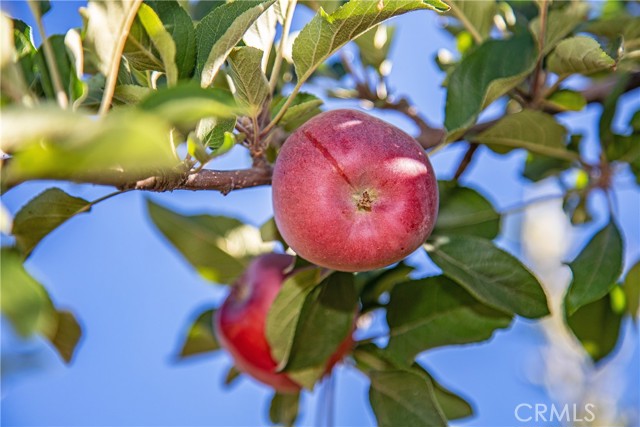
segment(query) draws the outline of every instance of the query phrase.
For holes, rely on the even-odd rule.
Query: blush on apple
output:
[[[300,256],[319,266],[342,271],[365,271],[383,267],[401,260],[418,248],[430,234],[435,224],[438,208],[437,182],[431,165],[422,147],[410,136],[396,127],[364,113],[352,110],[334,110],[318,115],[296,130],[285,142],[278,156],[273,172],[273,203],[276,224],[287,244]]]
[[[267,314],[281,287],[294,260],[293,256],[282,254],[266,254],[257,257],[252,261],[245,272],[233,286],[229,296],[216,312],[214,323],[216,334],[221,344],[231,355],[237,368],[282,393],[291,393],[299,391],[302,387],[284,373],[276,372],[277,363],[273,359],[265,331]],[[350,333],[327,363],[326,374],[348,353],[354,343]]]

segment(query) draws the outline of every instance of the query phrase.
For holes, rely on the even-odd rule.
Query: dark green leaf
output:
[[[215,8],[199,22],[196,28],[196,38],[198,47],[196,68],[202,87],[207,87],[211,85],[218,71],[223,64],[227,56],[235,45],[240,41],[247,30],[253,23],[275,0],[259,1],[247,0],[228,3]]]
[[[360,290],[363,312],[377,307],[381,295],[392,290],[395,285],[409,280],[409,275],[415,268],[402,262],[393,267],[377,271],[359,273],[356,277],[356,288]]]
[[[463,187],[452,181],[438,181],[440,200],[438,216],[433,234],[475,235],[489,239],[495,238],[499,232],[500,224],[500,216],[495,210],[490,202],[477,192],[469,188]]]
[[[629,15],[625,10],[622,13],[611,16],[593,20],[586,25],[585,30],[586,31],[596,35],[600,35],[612,39],[622,35],[626,41],[640,38],[640,17]]]
[[[621,235],[616,225],[612,221],[594,236],[573,261],[568,264],[574,274],[565,299],[565,308],[568,315],[573,314],[580,307],[601,298],[609,292],[622,272],[622,264],[623,244]]]
[[[270,245],[263,244],[259,236],[259,231],[254,227],[244,224],[240,221],[229,217],[204,215],[184,216],[156,204],[149,200],[148,205],[150,217],[158,228],[203,277],[220,284],[231,284],[244,270],[250,257],[271,249]]]
[[[235,145],[235,138],[232,132],[235,128],[236,124],[236,118],[231,118],[229,119],[220,119],[216,121],[212,128],[204,133],[203,139],[203,143],[214,151],[214,155],[222,155]]]
[[[195,63],[196,51],[195,29],[192,21],[185,9],[177,2],[172,0],[156,0],[147,2],[155,11],[158,15],[167,31],[171,34],[176,47],[175,62],[178,68],[179,78],[187,78],[192,75]]]
[[[213,320],[215,315],[215,309],[210,309],[199,314],[197,318],[189,327],[186,337],[179,353],[179,357],[183,358],[194,355],[215,351],[220,349],[214,330]]]
[[[567,323],[587,352],[596,363],[611,353],[615,347],[618,340],[622,314],[614,312],[611,305],[611,296],[608,294],[603,297],[582,306],[567,319]]]
[[[452,140],[458,137],[462,131],[474,123],[482,109],[506,93],[525,79],[535,66],[537,55],[537,50],[535,42],[529,32],[515,35],[508,40],[489,40],[485,42],[462,60],[449,77],[445,116],[445,126],[449,133],[448,139]],[[515,56],[512,52],[519,52]]]
[[[48,41],[52,51],[54,60],[60,80],[61,85],[70,101],[78,100],[84,93],[84,86],[75,72],[74,64],[65,44],[65,38],[62,34],[49,37]],[[40,74],[40,82],[47,98],[53,100],[57,99],[56,91],[48,64],[45,58],[44,49],[42,46],[33,58],[35,64]]]
[[[524,110],[518,113],[506,116],[493,126],[477,135],[470,138],[473,142],[489,145],[495,151],[505,153],[517,148],[523,148],[533,153],[570,161],[579,159],[579,154],[568,150],[565,144],[567,130],[556,121],[554,117],[548,114],[532,110]]]
[[[293,426],[298,415],[299,405],[299,400],[300,396],[299,393],[284,394],[282,393],[275,393],[271,401],[269,412],[269,418],[271,422],[277,425],[288,426]]]
[[[73,197],[58,188],[49,188],[30,201],[15,215],[12,233],[16,238],[16,242],[23,255],[28,256],[36,245],[48,234],[70,218],[79,213],[88,212],[90,208],[90,203],[84,199]]]
[[[519,260],[497,247],[489,240],[471,236],[448,236],[437,238],[425,246],[431,258],[442,270],[444,275],[452,279],[461,285],[477,299],[488,305],[508,313],[514,313],[529,318],[538,318],[549,314],[545,292],[536,278]]]
[[[484,305],[453,281],[442,276],[438,276],[425,279],[407,282],[395,286],[391,293],[391,297],[387,309],[387,320],[390,330],[388,350],[391,357],[404,365],[410,364],[416,355],[425,350],[436,347],[457,344],[463,344],[488,340],[496,329],[509,327],[513,316]]]
[[[373,371],[368,374],[371,380],[369,395],[372,408],[380,427],[393,426],[427,426],[431,427],[440,426],[446,426],[446,420],[436,401],[432,384],[420,374],[406,370],[391,370],[389,371]]]
[[[623,288],[626,298],[626,303],[627,311],[635,321],[640,314],[640,262],[637,262],[628,272],[624,282]]]
[[[556,175],[565,170],[571,167],[572,163],[565,160],[544,156],[536,155],[529,153],[525,162],[525,166],[522,174],[526,178],[535,182],[539,181],[550,176]]]
[[[202,118],[208,117],[229,118],[244,112],[244,109],[238,106],[230,92],[216,88],[201,88],[196,85],[188,83],[169,88],[158,90],[142,101],[140,107],[144,110],[151,111],[169,120],[173,123],[184,124],[191,124]]]
[[[305,25],[293,44],[293,58],[298,82],[303,82],[307,80],[316,68],[341,47],[348,42],[355,39],[366,31],[385,20],[414,10],[429,9],[440,11],[448,10],[448,6],[440,0],[387,0],[383,2],[364,0],[351,0],[329,15],[321,8],[310,22]]]
[[[559,75],[563,76],[577,73],[582,74],[589,74],[599,71],[613,68],[615,64],[615,60],[608,56],[601,48],[599,44],[595,39],[585,36],[578,36],[562,40],[550,55],[547,61],[547,66],[550,71]]]
[[[469,417],[473,415],[473,410],[470,404],[465,399],[449,390],[436,381],[431,375],[430,378],[434,388],[434,394],[437,401],[445,416],[449,420],[454,420]]]
[[[240,103],[247,106],[250,116],[257,117],[270,93],[269,84],[265,75],[261,68],[263,53],[261,50],[247,46],[233,49],[229,55],[230,75],[236,90],[235,94]]]
[[[349,273],[336,272],[329,276],[311,290],[306,297],[300,313],[287,363],[282,365],[285,371],[294,373],[295,380],[295,372],[309,368],[320,367],[324,368],[328,360],[353,329],[357,303],[357,296],[354,285],[353,274]]]
[[[617,147],[611,148],[608,147],[615,143],[615,134],[613,130],[613,122],[619,102],[619,98],[626,92],[626,87],[630,79],[630,74],[621,74],[612,89],[610,90],[605,99],[602,106],[603,108],[599,123],[599,130],[600,144],[605,148],[605,152],[607,155],[611,155],[619,151]]]

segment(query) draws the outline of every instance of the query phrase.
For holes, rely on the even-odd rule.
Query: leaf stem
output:
[[[99,111],[99,115],[104,116],[109,110],[114,94],[118,76],[118,70],[125,45],[129,35],[129,29],[134,22],[138,10],[143,0],[131,0],[131,5],[123,23],[119,31],[119,35],[113,54],[110,65],[104,92]]]
[[[283,24],[283,29],[277,54],[275,58],[273,67],[269,82],[270,91],[273,93],[277,84],[283,59],[285,46],[287,44],[294,13],[296,6],[297,0],[290,0],[287,9],[285,18]]]
[[[531,97],[534,107],[539,102],[541,93],[540,88],[540,83],[542,76],[542,66],[544,45],[546,34],[547,20],[548,4],[548,0],[540,0],[539,6],[540,12],[540,28],[538,44],[539,44],[539,54],[534,73],[532,78]]]
[[[467,18],[453,1],[449,0],[445,2],[450,6],[452,12],[455,16],[463,25],[471,35],[476,43],[478,44],[482,43],[483,39],[482,35],[479,32],[476,28]]]
[[[282,118],[293,101],[295,97],[301,88],[301,87],[305,80],[299,80],[298,82],[277,114],[266,127],[262,130],[261,135],[262,136],[266,135]]]
[[[63,88],[55,57],[45,31],[39,7],[34,0],[29,0],[28,4],[35,19],[42,42],[42,46],[47,66],[49,70],[56,95],[57,101],[61,108],[66,109],[68,108],[69,102],[67,95]]]

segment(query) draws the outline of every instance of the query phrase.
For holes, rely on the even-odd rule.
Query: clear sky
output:
[[[271,393],[267,388],[245,377],[226,390],[222,383],[231,362],[224,353],[201,356],[177,364],[173,359],[190,320],[203,309],[219,304],[227,290],[203,280],[162,237],[146,216],[144,201],[148,198],[185,213],[225,214],[259,226],[272,216],[270,187],[234,191],[226,196],[211,192],[177,192],[166,194],[127,193],[96,206],[90,214],[74,218],[44,240],[29,259],[27,267],[48,289],[58,306],[71,308],[83,324],[84,334],[73,363],[66,367],[42,340],[22,341],[13,335],[6,322],[2,320],[2,426],[76,426],[184,425],[251,426],[268,424],[267,410]],[[454,424],[474,427],[518,425],[513,410],[520,403],[552,403],[545,391],[528,380],[544,345],[544,336],[535,322],[519,320],[507,330],[499,332],[487,343],[431,350],[420,359],[441,383],[471,400],[476,411],[475,417]],[[434,12],[415,12],[393,20],[398,27],[392,58],[394,65],[389,83],[398,94],[407,95],[434,124],[443,122],[444,92],[439,86],[443,77],[432,60],[438,48],[453,48],[452,42],[438,25]],[[481,191],[501,209],[520,204],[532,187],[518,179],[524,153],[498,157],[483,149],[465,177],[464,183]],[[366,378],[351,367],[341,367],[335,374],[335,425],[375,426],[375,418],[368,407]],[[618,207],[627,247],[626,269],[640,256],[639,195],[628,172],[618,177]],[[627,406],[638,402],[639,353],[637,331],[624,324],[627,341],[623,357],[616,356],[609,363],[629,376],[623,386]],[[56,3],[44,22],[50,34],[80,25],[76,2]],[[10,191],[1,199],[13,215],[30,199],[53,183],[28,183]],[[465,147],[451,147],[432,158],[439,179],[451,177]],[[585,114],[562,118],[566,125],[585,131],[592,147],[600,107],[593,106]],[[323,388],[304,395],[300,425],[314,425]],[[501,245],[518,254],[519,216],[510,216],[499,241]],[[572,254],[608,219],[602,210],[597,210],[595,223],[575,229]],[[210,166],[216,168],[236,168],[250,165],[247,153],[238,148]],[[55,184],[69,193],[90,200],[113,191],[109,188]],[[13,16],[31,22],[25,2],[2,2],[2,8]],[[620,123],[640,106],[637,94],[625,98],[625,108],[615,119]],[[411,257],[421,274],[434,274],[437,270],[424,254]],[[376,114],[412,132],[411,123],[392,113]],[[297,27],[311,16],[304,11],[298,15]],[[328,108],[349,104],[330,102]]]

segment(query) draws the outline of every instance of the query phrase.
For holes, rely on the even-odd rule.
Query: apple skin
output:
[[[302,387],[283,373],[276,373],[277,363],[273,360],[266,336],[266,316],[282,284],[288,275],[285,271],[293,264],[294,256],[271,253],[254,258],[244,273],[234,284],[228,297],[216,312],[214,319],[214,326],[219,342],[231,355],[237,368],[263,383],[282,393],[296,393]],[[327,363],[326,374],[349,352],[354,343],[350,333]]]
[[[431,165],[423,149],[412,137],[396,127],[362,112],[342,109],[319,114],[297,129],[285,142],[275,163],[272,182],[274,215],[279,231],[289,246],[300,256],[317,265],[335,270],[352,272],[373,270],[400,261],[423,244],[435,225],[438,209],[438,197],[437,182]]]

